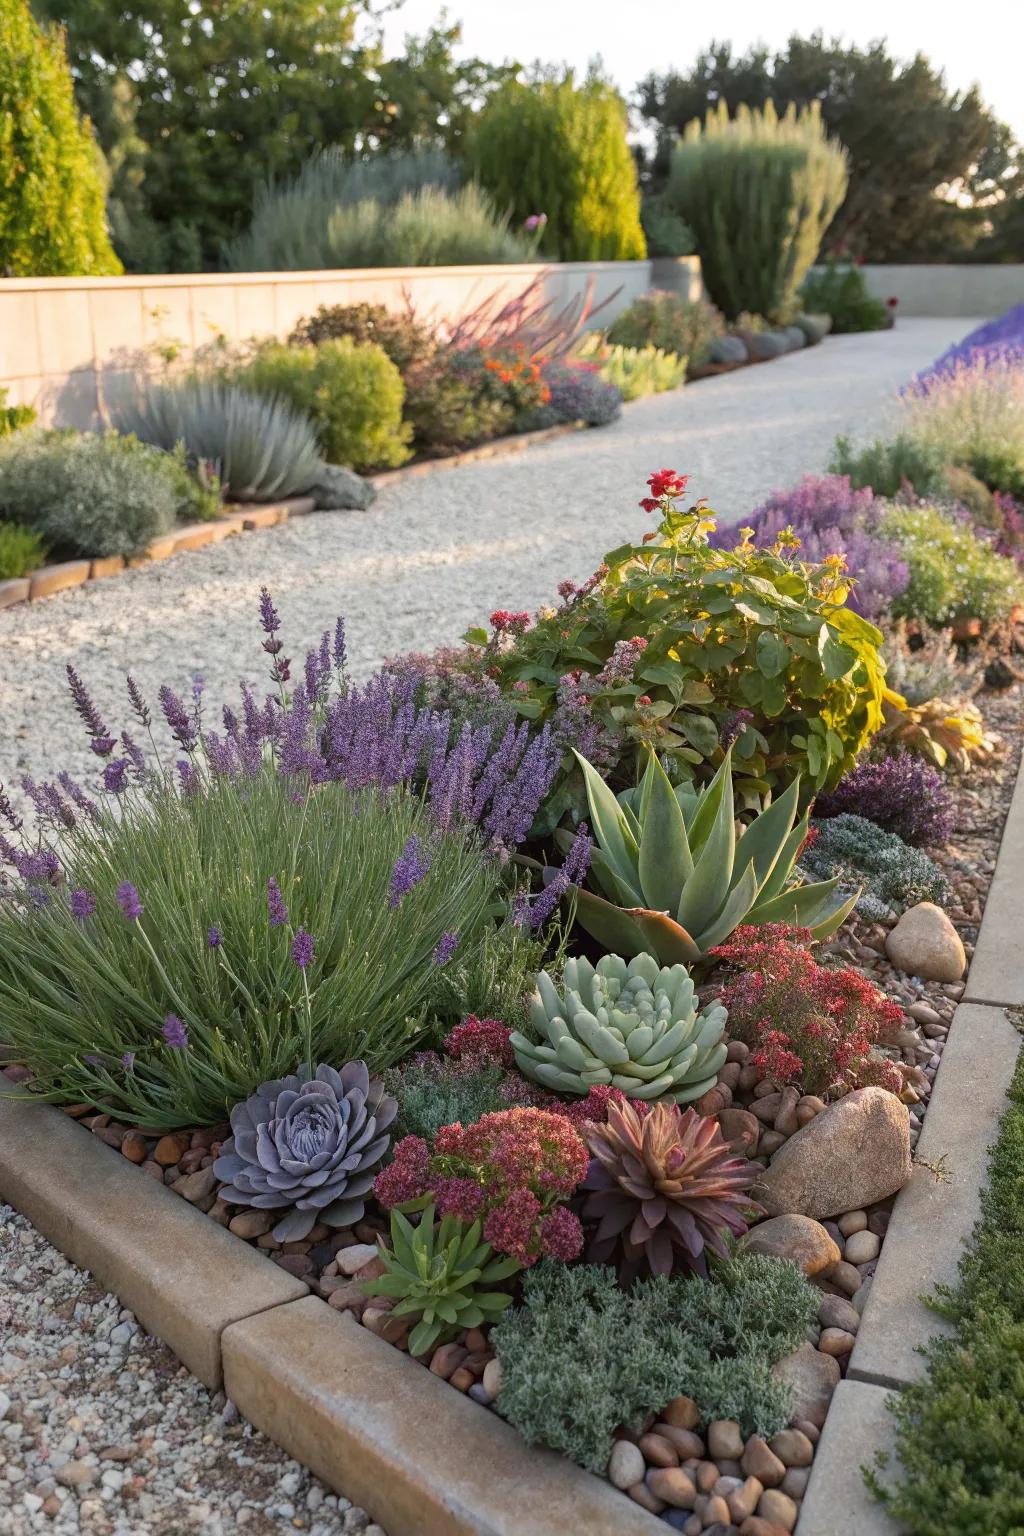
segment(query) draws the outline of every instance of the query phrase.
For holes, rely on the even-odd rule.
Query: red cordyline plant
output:
[[[747,1194],[755,1174],[747,1159],[733,1155],[714,1118],[699,1115],[692,1107],[682,1111],[675,1103],[657,1102],[643,1118],[628,1102],[608,1104],[606,1125],[590,1123],[582,1129],[593,1157],[583,1187],[588,1193],[582,1209],[584,1220],[599,1223],[586,1251],[589,1262],[606,1263],[618,1259],[620,1278],[625,1285],[642,1272],[667,1275],[674,1270],[688,1270],[707,1274],[707,1250],[726,1258],[729,1236],[737,1237],[747,1230],[748,1217],[761,1211]]]
[[[591,276],[584,292],[558,307],[556,299],[546,298],[544,279],[539,275],[522,293],[503,303],[496,297],[487,299],[453,326],[449,335],[449,345],[460,351],[476,348],[499,351],[512,347],[521,348],[527,358],[537,362],[555,361],[569,355],[592,320],[618,296],[619,289],[596,305],[593,301],[596,280]]]
[[[440,1215],[451,1214],[466,1222],[483,1221],[483,1237],[496,1250],[528,1266],[544,1255],[567,1261],[579,1256],[584,1238],[578,1217],[562,1204],[574,1191],[587,1171],[587,1150],[580,1136],[565,1117],[532,1107],[518,1107],[485,1115],[467,1128],[457,1122],[440,1130],[431,1149],[423,1138],[408,1136],[398,1143],[392,1164],[379,1175],[374,1187],[377,1198],[383,1206],[414,1209],[432,1200]]]
[[[810,931],[781,924],[739,927],[728,942],[712,950],[711,955],[741,969],[725,987],[720,997],[729,1014],[729,1033],[751,1047],[751,1061],[777,1084],[798,1083],[807,1093],[820,1094],[837,1085],[852,1087],[877,1085],[899,1094],[904,1082],[893,1061],[874,1055],[872,1049],[881,1034],[903,1024],[903,1011],[854,968],[821,966],[809,951]]]

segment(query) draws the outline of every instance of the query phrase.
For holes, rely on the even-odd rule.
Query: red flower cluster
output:
[[[439,1131],[432,1153],[421,1138],[407,1137],[397,1144],[393,1163],[376,1178],[375,1195],[386,1208],[431,1194],[440,1214],[450,1213],[464,1220],[483,1219],[483,1235],[495,1250],[530,1266],[544,1254],[568,1261],[579,1256],[584,1238],[577,1216],[557,1203],[569,1197],[586,1174],[588,1163],[587,1147],[565,1117],[534,1108],[518,1107],[485,1115],[467,1128],[457,1122]]]
[[[480,1019],[472,1014],[461,1024],[451,1031],[444,1041],[444,1052],[451,1058],[475,1067],[498,1066],[509,1069],[515,1065],[515,1058],[510,1043],[511,1028],[496,1019]]]
[[[798,1082],[807,1093],[820,1093],[837,1084],[856,1087],[876,1084],[898,1094],[903,1084],[894,1062],[872,1054],[872,1047],[884,1031],[901,1026],[903,1012],[865,977],[850,967],[821,966],[809,951],[810,931],[781,924],[738,927],[729,942],[710,951],[714,957],[743,968],[723,989],[721,1000],[729,1011],[729,1032],[751,1046],[751,1061],[776,1083]]]
[[[635,1112],[642,1118],[650,1108],[650,1103],[638,1100],[628,1100],[621,1090],[609,1085],[596,1085],[591,1087],[585,1098],[572,1101],[552,1101],[550,1106],[553,1112],[561,1115],[578,1129],[588,1123],[606,1123],[609,1103],[630,1103]]]
[[[498,634],[506,632],[521,633],[529,626],[530,616],[527,611],[513,612],[506,610],[498,610],[490,615],[491,626]]]
[[[652,474],[648,479],[647,483],[651,493],[648,497],[643,498],[639,504],[648,513],[657,511],[663,498],[676,499],[684,494],[689,477],[670,469],[663,469]]]

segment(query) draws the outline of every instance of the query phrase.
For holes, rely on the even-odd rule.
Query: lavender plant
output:
[[[847,813],[862,817],[914,846],[940,846],[948,839],[955,827],[954,800],[943,774],[915,753],[901,750],[881,760],[861,762],[829,793],[819,797],[814,806],[815,818],[827,819]]]
[[[34,1089],[54,1102],[88,1101],[152,1127],[212,1123],[265,1082],[293,1073],[302,1062],[342,1063],[359,1057],[377,1072],[403,1056],[427,1025],[463,1017],[465,1001],[447,979],[454,969],[476,980],[480,994],[498,977],[497,996],[470,995],[469,1006],[497,1014],[513,993],[524,994],[538,955],[525,923],[508,921],[507,851],[525,837],[554,771],[556,754],[546,735],[511,725],[493,745],[491,728],[466,725],[456,734],[444,713],[416,706],[404,681],[383,675],[359,690],[344,682],[344,627],[309,653],[295,688],[276,610],[267,592],[260,598],[264,643],[276,692],[261,699],[244,689],[239,710],[225,709],[222,730],[206,729],[199,695],[187,702],[165,686],[153,712],[132,678],[127,691],[140,730],[111,730],[77,675],[69,668],[73,700],[98,761],[101,787],[94,795],[64,774],[52,782],[25,781],[39,828],[31,837],[6,798],[0,799],[0,931],[0,1005],[5,1041],[35,1074]],[[156,744],[157,712],[176,745],[169,757]]]
[[[618,418],[621,413],[622,395],[617,386],[603,379],[596,365],[586,362],[551,363],[543,369],[543,379],[550,393],[548,403],[537,410],[527,424],[531,427],[543,427],[565,422],[581,421],[591,427],[607,425]]]

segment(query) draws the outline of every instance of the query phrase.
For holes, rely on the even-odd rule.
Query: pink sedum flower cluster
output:
[[[474,1067],[497,1066],[511,1069],[515,1063],[514,1053],[510,1044],[510,1027],[496,1019],[481,1019],[471,1014],[464,1022],[451,1031],[444,1041],[444,1050],[448,1057]]]

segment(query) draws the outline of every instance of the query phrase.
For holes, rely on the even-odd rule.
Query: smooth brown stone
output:
[[[662,1411],[661,1420],[665,1423],[681,1430],[695,1431],[698,1425],[700,1417],[697,1403],[689,1396],[678,1396],[670,1401]]]
[[[153,1151],[153,1160],[165,1168],[176,1164],[188,1149],[189,1139],[187,1133],[177,1133],[162,1135]]]
[[[647,1462],[652,1466],[664,1468],[678,1466],[680,1457],[672,1443],[660,1435],[648,1433],[640,1437],[638,1444]]]
[[[680,1467],[652,1467],[646,1475],[647,1486],[657,1499],[675,1508],[692,1509],[696,1499],[697,1491],[692,1480]]]
[[[746,1476],[757,1478],[766,1488],[778,1486],[784,1477],[786,1468],[780,1459],[770,1448],[768,1444],[762,1437],[752,1436],[747,1442],[741,1462],[741,1468]]]
[[[145,1162],[148,1156],[148,1146],[146,1140],[136,1133],[130,1131],[122,1137],[120,1149],[122,1153],[131,1163],[139,1165]]]

